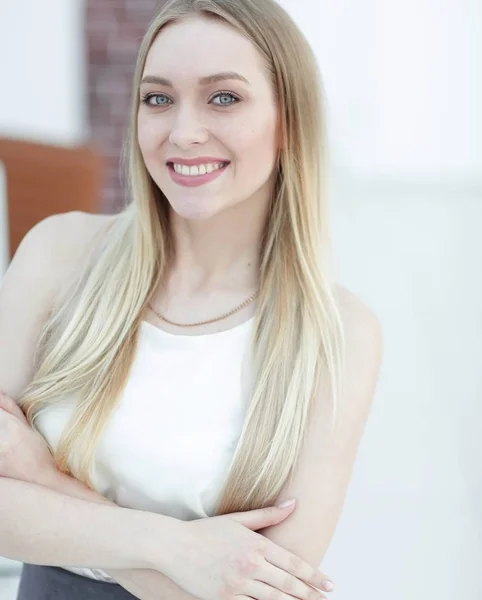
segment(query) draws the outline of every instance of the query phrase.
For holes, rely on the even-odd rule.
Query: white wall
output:
[[[42,3],[35,0],[0,0],[0,90],[0,136],[9,136],[63,144],[75,144],[84,139],[86,127],[84,48],[82,13],[83,0],[48,0]]]
[[[335,580],[337,600],[368,598],[375,600],[482,599],[482,453],[480,439],[482,383],[482,281],[480,277],[482,197],[482,70],[475,67],[476,57],[482,56],[482,41],[476,34],[482,25],[482,5],[474,0],[409,0],[402,3],[379,0],[332,2],[321,0],[279,0],[298,21],[317,53],[327,90],[334,174],[332,185],[333,225],[337,279],[360,295],[377,313],[384,329],[385,357],[375,401],[360,449],[341,520],[322,566]]]
[[[480,178],[482,173],[482,154],[480,144],[482,137],[482,69],[477,68],[482,52],[482,39],[479,33],[482,20],[482,4],[476,0],[407,0],[403,2],[388,2],[381,0],[330,2],[326,0],[280,0],[302,27],[318,56],[327,90],[337,168],[343,168],[364,178],[383,175],[433,177]]]

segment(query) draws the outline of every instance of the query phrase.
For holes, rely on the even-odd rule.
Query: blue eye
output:
[[[162,94],[155,93],[151,93],[142,97],[142,103],[150,107],[160,107],[169,105],[171,102],[170,98]],[[211,103],[222,107],[229,106],[236,103],[241,100],[231,92],[219,92],[211,99]],[[214,102],[214,100],[218,100],[219,98],[220,102]],[[154,103],[150,101],[154,99]]]
[[[229,92],[220,92],[214,96],[212,100],[213,101],[216,99],[227,99],[225,98],[232,100],[229,102],[224,102],[222,101],[218,103],[212,102],[215,104],[219,106],[229,106],[238,102],[239,102],[239,98],[233,94]]]
[[[152,98],[158,99],[160,98],[164,100],[168,100],[170,99],[161,94],[157,94],[151,93],[153,94],[148,94],[144,96],[143,95],[142,102],[148,106],[154,107],[167,105],[167,102],[159,102],[151,103]]]

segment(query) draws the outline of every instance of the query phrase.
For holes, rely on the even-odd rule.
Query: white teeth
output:
[[[184,176],[197,176],[211,173],[216,170],[222,168],[225,163],[220,162],[214,163],[188,167],[190,166],[174,163],[173,166],[174,170],[178,173]]]

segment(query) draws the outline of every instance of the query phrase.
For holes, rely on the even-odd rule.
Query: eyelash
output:
[[[241,99],[231,92],[225,91],[221,91],[214,95],[211,101],[220,96],[230,96],[236,102],[231,102],[227,104],[217,104],[217,106],[223,107],[227,107],[235,104],[239,102]],[[153,108],[157,108],[168,105],[166,103],[157,105],[153,105],[149,103],[150,99],[153,97],[162,96],[160,97],[169,98],[163,94],[155,93],[150,93],[143,96],[141,102],[147,106]]]

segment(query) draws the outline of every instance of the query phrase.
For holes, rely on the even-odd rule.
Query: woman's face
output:
[[[153,179],[166,196],[173,210],[185,219],[205,219],[245,201],[265,202],[269,199],[279,144],[277,120],[278,114],[274,91],[261,57],[249,40],[224,23],[200,17],[194,17],[168,26],[162,30],[149,50],[140,88],[141,103],[138,114],[138,140],[145,164]]]

